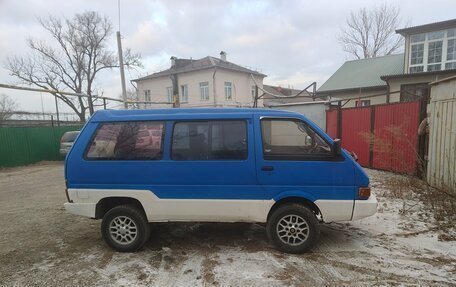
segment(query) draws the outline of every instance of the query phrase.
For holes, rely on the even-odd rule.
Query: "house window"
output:
[[[207,82],[202,82],[198,85],[200,85],[200,93],[201,99],[202,101],[206,101],[209,100],[209,83]]]
[[[104,123],[97,129],[96,134],[90,143],[85,157],[90,160],[158,160],[162,158],[163,148],[164,123],[152,121],[142,122],[126,122]]]
[[[435,41],[437,42],[432,42],[428,43],[428,62],[427,71],[434,71],[439,70],[441,69],[442,55],[442,46],[443,42],[441,41]]]
[[[446,60],[445,69],[456,69],[456,28],[448,30],[447,35],[448,39],[447,43],[446,56]]]
[[[423,62],[424,48],[424,44],[413,44],[411,48],[411,65],[415,65],[422,64]]]
[[[408,102],[420,100],[424,98],[428,98],[428,91],[429,93],[428,84],[426,83],[418,83],[420,84],[415,84],[401,85],[400,97],[400,101],[403,102]]]
[[[412,73],[422,72],[437,71],[444,69],[456,69],[456,28],[451,29],[411,35],[410,40],[409,72]]]
[[[360,101],[358,100],[355,103],[357,108],[358,107],[363,107],[370,106],[371,104],[371,100],[362,100]]]
[[[168,87],[166,88],[167,92],[168,103],[172,103],[174,102],[173,97],[173,89],[172,87]]]
[[[225,82],[225,87],[224,85],[225,93],[225,99],[228,100],[232,100],[232,83],[230,82]]]
[[[150,90],[144,90],[144,101],[150,102],[151,100],[151,95]]]
[[[174,160],[231,160],[241,160],[246,159],[248,154],[247,135],[247,129],[246,122],[241,120],[216,121],[194,122],[179,122],[175,124],[173,131],[173,135],[171,151],[171,158]]]
[[[186,83],[185,85],[181,85],[181,102],[188,102],[188,86]]]
[[[414,67],[410,67],[410,73],[424,72],[423,71],[424,67],[422,66],[416,66]]]
[[[254,84],[251,88],[251,93],[253,103],[255,101],[256,87]]]

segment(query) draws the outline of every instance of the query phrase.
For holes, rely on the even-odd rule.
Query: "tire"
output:
[[[273,211],[268,220],[266,228],[268,239],[278,250],[289,253],[299,254],[310,250],[315,244],[319,238],[320,230],[319,223],[314,213],[308,208],[299,204],[288,204],[279,207]]]
[[[133,205],[120,205],[111,209],[104,215],[101,226],[101,231],[103,238],[110,247],[120,252],[134,252],[142,248],[150,236],[150,225],[143,211]]]

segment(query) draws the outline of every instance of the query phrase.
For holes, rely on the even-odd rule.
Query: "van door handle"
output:
[[[263,171],[273,171],[274,169],[274,167],[272,166],[264,166],[260,169]]]

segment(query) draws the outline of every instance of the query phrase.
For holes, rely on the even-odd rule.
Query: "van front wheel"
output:
[[[105,241],[114,249],[121,252],[134,252],[141,248],[149,238],[150,234],[150,227],[146,217],[143,211],[132,205],[121,205],[113,208],[107,212],[103,218],[101,228],[102,235]]]
[[[268,237],[271,243],[278,249],[284,252],[291,253],[302,253],[311,249],[317,241],[320,233],[318,220],[317,219],[313,212],[303,205],[295,204],[288,204],[278,207],[270,216],[266,228]]]

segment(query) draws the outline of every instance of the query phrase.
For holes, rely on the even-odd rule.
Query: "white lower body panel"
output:
[[[367,200],[355,200],[355,202],[353,212],[352,220],[355,220],[367,217],[374,215],[377,211],[378,202],[375,196],[371,195]]]
[[[275,200],[243,200],[221,199],[160,199],[152,192],[148,190],[99,189],[68,189],[69,198],[74,202],[64,204],[66,210],[71,213],[94,218],[96,210],[96,205],[101,199],[109,197],[127,197],[136,199],[141,203],[150,222],[185,221],[226,222],[266,222],[268,214],[271,208],[275,204]],[[372,196],[367,200],[316,200],[315,203],[321,212],[323,222],[346,221],[358,219],[375,214],[377,207],[377,200]]]
[[[354,201],[352,200],[316,200],[314,203],[316,204],[320,211],[324,222],[347,221],[351,220],[352,216]]]
[[[65,207],[68,212],[89,217],[95,217],[95,205],[102,199],[108,197],[127,197],[136,199],[141,203],[150,222],[183,221],[231,222],[266,222],[268,213],[275,202],[274,200],[236,200],[214,199],[160,199],[152,192],[148,190],[131,190],[109,189],[68,189],[68,194],[73,203],[66,203]]]

